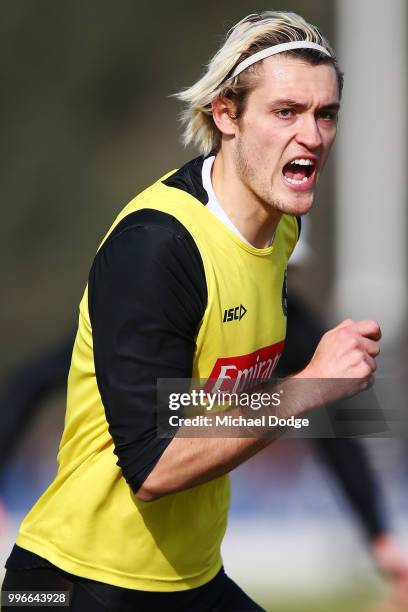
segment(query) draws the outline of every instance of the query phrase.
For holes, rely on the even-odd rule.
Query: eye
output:
[[[338,113],[337,111],[327,110],[328,111],[323,110],[318,113],[318,119],[323,119],[324,121],[335,122],[336,122],[338,117]]]
[[[275,112],[276,115],[280,118],[285,120],[293,118],[295,114],[295,112],[293,109],[289,108],[283,108],[285,109],[280,109]]]

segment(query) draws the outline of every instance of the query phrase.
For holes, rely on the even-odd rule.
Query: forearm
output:
[[[229,472],[264,448],[273,441],[271,438],[190,438],[175,437],[166,449],[156,465],[137,493],[138,498],[144,501],[152,501],[162,496],[189,488],[217,478]]]
[[[202,431],[195,434],[201,437],[192,437],[193,433],[182,427],[165,450],[154,468],[136,494],[142,501],[151,501],[165,495],[186,489],[212,480],[229,472],[279,438],[286,429],[283,425],[257,428],[256,432],[245,428],[240,431],[227,426],[217,426],[217,431],[211,430],[205,438]],[[279,419],[302,416],[313,408],[321,405],[322,399],[320,391],[315,385],[308,384],[309,393],[305,393],[305,388],[299,381],[302,377],[302,373],[295,377],[282,381],[279,385],[269,389],[263,389],[264,393],[274,394],[278,390],[282,391],[280,404],[267,412]],[[228,411],[228,416],[245,418],[257,416],[250,408],[236,407]]]

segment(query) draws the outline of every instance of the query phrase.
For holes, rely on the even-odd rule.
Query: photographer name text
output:
[[[256,417],[245,417],[241,415],[235,416],[221,414],[212,416],[204,415],[199,415],[189,418],[173,415],[169,417],[169,425],[173,427],[240,427],[257,427],[261,428],[270,427],[289,427],[297,429],[309,426],[309,419],[305,418],[296,418],[292,416],[287,418],[280,418],[274,415],[263,415]]]

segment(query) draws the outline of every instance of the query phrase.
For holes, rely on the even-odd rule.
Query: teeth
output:
[[[291,184],[296,185],[300,185],[305,183],[308,179],[309,178],[305,176],[300,180],[293,179],[288,177],[285,177],[287,181]]]
[[[291,165],[298,165],[309,166],[313,165],[313,163],[310,159],[306,159],[301,158],[297,159],[296,159],[291,162]]]

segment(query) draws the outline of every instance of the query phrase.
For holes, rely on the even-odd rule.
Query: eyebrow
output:
[[[305,105],[297,101],[290,99],[283,98],[281,99],[273,100],[270,105],[275,107],[276,106],[285,106],[295,108],[304,108]],[[319,107],[319,110],[329,110],[338,111],[340,108],[340,102],[332,102],[334,103],[329,103]]]

